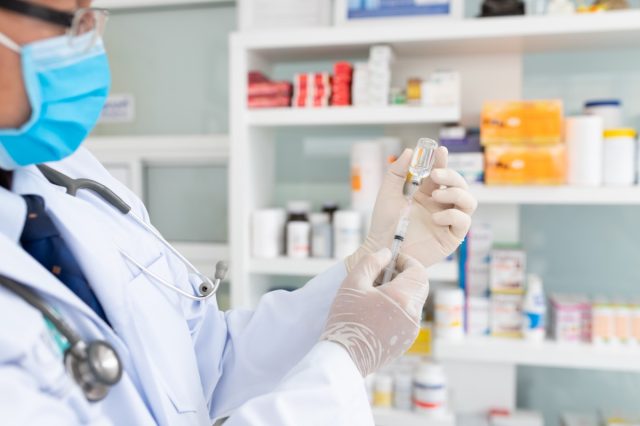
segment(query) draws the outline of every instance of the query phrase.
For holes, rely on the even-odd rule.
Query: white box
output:
[[[521,331],[523,320],[522,312],[523,296],[520,294],[510,294],[492,293],[490,300],[490,326],[492,336],[501,337],[517,338],[521,337]]]
[[[470,184],[475,183],[482,183],[484,175],[484,155],[480,152],[474,152],[472,153],[449,153],[448,160],[448,167],[460,173]]]
[[[460,105],[461,94],[460,83],[460,74],[456,71],[434,71],[426,80],[422,82],[421,89],[421,101],[424,106],[456,106]]]
[[[238,23],[240,31],[287,28],[331,26],[332,16],[332,0],[307,0],[303,1],[295,0],[238,0]]]
[[[489,334],[490,330],[490,302],[488,297],[467,297],[466,314],[466,334],[469,336],[480,336]]]
[[[511,249],[494,249],[491,253],[490,286],[491,291],[518,293],[523,293],[525,286],[526,258],[526,254],[523,250]]]

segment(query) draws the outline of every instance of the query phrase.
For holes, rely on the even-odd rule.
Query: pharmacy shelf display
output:
[[[640,348],[621,344],[616,346],[598,346],[586,343],[566,343],[550,341],[540,342],[532,342],[516,339],[485,337],[468,338],[458,341],[436,340],[434,344],[434,358],[443,361],[459,361],[552,367],[619,371],[640,372]]]
[[[273,276],[311,276],[331,266],[332,261],[312,259],[291,261],[287,259],[258,260],[251,257],[250,221],[253,210],[272,206],[276,198],[275,175],[277,137],[279,128],[306,127],[315,132],[340,126],[383,126],[385,135],[399,136],[408,147],[434,125],[456,121],[476,125],[482,103],[486,99],[522,99],[523,59],[525,53],[635,47],[640,36],[640,10],[631,10],[590,15],[562,16],[532,16],[479,19],[430,21],[428,25],[408,23],[385,24],[374,28],[355,25],[327,28],[270,30],[233,34],[230,39],[231,64],[230,109],[230,163],[232,180],[230,184],[230,224],[232,304],[237,307],[252,307],[263,292],[269,289]],[[258,110],[247,108],[247,78],[249,70],[257,70],[270,77],[276,66],[285,63],[307,64],[309,60],[330,62],[366,57],[371,45],[386,44],[392,47],[396,58],[392,71],[392,85],[401,85],[414,76],[426,75],[436,69],[453,69],[459,72],[462,83],[460,110],[387,106],[376,110],[351,107],[332,107],[308,109],[287,108]],[[544,343],[539,347],[524,346],[523,342],[498,342],[492,341],[464,341],[459,345],[436,343],[436,355],[455,363],[459,372],[462,364],[488,366],[497,390],[494,400],[473,393],[482,371],[475,366],[453,378],[452,386],[469,390],[467,401],[486,401],[486,406],[515,407],[516,365],[521,363],[560,367],[611,369],[606,366],[618,364],[634,372],[632,360],[639,352],[585,347],[564,348],[551,343]],[[516,244],[519,240],[520,206],[528,204],[607,205],[640,205],[640,188],[510,187],[472,187],[481,205],[475,217],[478,221],[493,220],[501,242]],[[433,276],[455,280],[458,274],[450,265],[437,265],[432,272]],[[478,409],[478,405],[459,409]]]

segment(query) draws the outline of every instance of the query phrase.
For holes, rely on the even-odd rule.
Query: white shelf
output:
[[[640,372],[640,348],[627,346],[607,347],[594,346],[589,344],[571,344],[548,341],[537,343],[524,341],[486,337],[480,338],[468,338],[459,342],[438,340],[434,341],[434,356],[437,360],[450,361],[492,363],[551,367],[619,371]]]
[[[563,16],[526,16],[453,20],[444,19],[419,22],[401,22],[381,23],[373,29],[367,26],[352,26],[262,31],[234,35],[250,50],[260,51],[266,60],[288,60],[325,57],[330,58],[337,55],[366,54],[369,45],[380,43],[391,44],[399,55],[424,53],[439,54],[451,54],[511,52],[515,53],[577,49],[595,49],[629,47],[636,46],[640,31],[640,11],[635,10]]]
[[[439,419],[430,417],[409,411],[399,410],[395,409],[377,408],[372,409],[376,426],[453,426],[456,424],[454,415],[450,414],[443,418]]]
[[[362,107],[332,107],[310,108],[283,108],[253,109],[248,111],[248,124],[256,126],[300,126],[323,125],[375,125],[398,124],[443,123],[456,122],[460,120],[460,109],[456,107],[430,107],[408,106],[391,106],[378,108]]]
[[[336,259],[292,259],[283,257],[272,259],[252,259],[249,265],[249,269],[251,273],[269,275],[298,276],[314,276],[326,270],[340,261]],[[429,270],[429,279],[432,281],[456,281],[458,276],[456,262],[444,262],[433,266]]]
[[[195,5],[224,4],[231,4],[235,3],[235,0],[96,0],[93,5],[97,7],[107,8],[112,10],[117,9],[130,9],[143,8],[166,7],[179,7]]]
[[[477,199],[480,204],[544,204],[567,205],[640,205],[640,186],[624,187],[591,187],[551,186],[495,186],[471,185],[471,191]]]

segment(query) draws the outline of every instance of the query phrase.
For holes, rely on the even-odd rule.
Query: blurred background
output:
[[[480,204],[471,232],[458,253],[430,270],[432,288],[420,336],[407,356],[367,381],[377,425],[447,424],[554,425],[640,424],[640,269],[640,195],[636,130],[640,125],[640,2],[636,0],[575,2],[571,0],[395,0],[362,1],[296,0],[104,0],[95,4],[112,9],[105,37],[113,74],[112,94],[88,146],[112,172],[145,200],[154,224],[201,269],[212,274],[216,259],[230,259],[231,276],[218,299],[222,308],[254,306],[265,291],[297,288],[360,243],[386,164],[421,137],[431,137],[450,149],[450,165],[466,177]]]

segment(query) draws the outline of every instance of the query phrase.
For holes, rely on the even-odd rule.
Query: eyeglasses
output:
[[[81,8],[72,13],[58,10],[20,0],[0,0],[0,7],[13,12],[67,28],[67,35],[69,38],[69,44],[75,48],[84,49],[88,50],[95,45],[97,39],[103,35],[109,13],[106,9],[94,8]],[[92,36],[87,36],[90,32]]]

